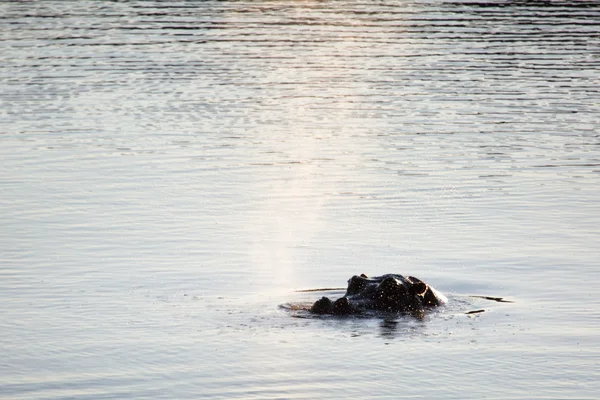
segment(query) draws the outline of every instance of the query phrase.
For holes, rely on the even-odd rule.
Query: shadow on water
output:
[[[399,313],[367,312],[363,314],[347,316],[319,315],[310,312],[311,303],[303,302],[305,303],[290,303],[279,305],[280,309],[284,310],[293,318],[319,321],[323,322],[333,329],[348,333],[351,337],[355,337],[375,334],[383,338],[395,338],[423,334],[425,331],[428,316],[422,315],[416,317],[407,313]]]
[[[433,323],[438,324],[445,320],[452,319],[462,316],[470,318],[477,314],[481,314],[491,310],[488,306],[490,302],[501,303],[515,303],[502,297],[475,295],[450,295],[448,303],[437,308],[428,310],[424,313],[415,314],[409,313],[395,313],[376,311],[369,311],[359,314],[341,316],[331,315],[315,314],[310,311],[313,301],[303,301],[280,304],[279,308],[287,313],[291,317],[297,319],[321,321],[335,330],[340,330],[348,333],[353,337],[368,335],[375,335],[387,339],[391,338],[410,337],[416,335],[427,336],[429,324]],[[298,293],[330,292],[335,296],[339,296],[341,288],[324,288],[320,289],[297,290]]]

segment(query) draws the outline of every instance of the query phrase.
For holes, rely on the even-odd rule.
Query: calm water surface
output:
[[[413,0],[395,1],[1,2],[0,16],[0,399],[234,399],[394,398],[595,399],[600,391],[600,200],[600,4],[589,1],[490,2]],[[420,321],[404,316],[387,319],[297,318],[279,305],[315,300],[321,293],[299,293],[297,289],[344,286],[349,277],[363,272],[372,275],[392,272],[416,275],[450,296],[450,304]],[[515,303],[496,303],[469,297],[476,294],[507,297]]]

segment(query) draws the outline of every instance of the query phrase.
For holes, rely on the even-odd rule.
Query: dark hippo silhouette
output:
[[[310,310],[312,313],[319,314],[346,315],[359,314],[370,310],[388,312],[408,312],[414,315],[422,315],[425,309],[438,306],[447,302],[447,298],[424,282],[412,276],[407,277],[396,274],[389,274],[369,278],[364,273],[359,276],[353,276],[348,282],[346,294],[342,297],[334,301],[324,297],[314,303]]]

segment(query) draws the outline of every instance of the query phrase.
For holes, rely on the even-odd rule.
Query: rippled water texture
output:
[[[394,398],[595,399],[600,391],[600,269],[600,92],[600,5],[594,1],[229,1],[135,2],[79,1],[1,2],[0,12],[0,399]],[[403,315],[386,318],[315,318],[288,308],[317,300],[323,293],[295,290],[343,287],[353,274],[379,275],[390,272],[417,276],[449,296],[450,304],[420,320]],[[469,295],[502,296],[514,303],[497,303]]]

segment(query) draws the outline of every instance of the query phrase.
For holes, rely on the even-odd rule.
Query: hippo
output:
[[[322,297],[313,304],[309,311],[315,314],[346,315],[360,314],[367,311],[386,312],[403,312],[410,313],[416,316],[422,316],[425,309],[439,306],[447,302],[447,298],[442,294],[419,279],[411,276],[406,277],[398,274],[388,274],[369,278],[364,273],[359,276],[353,276],[348,282],[348,286],[344,296],[334,301],[326,297]]]

